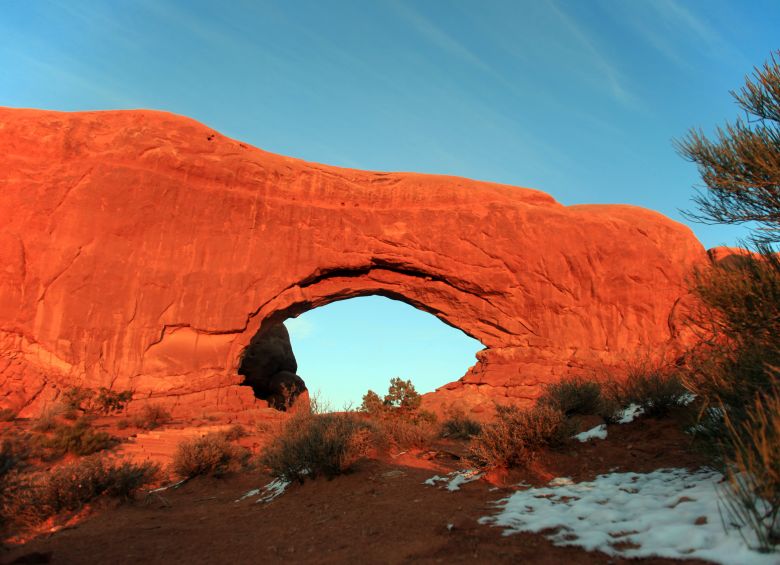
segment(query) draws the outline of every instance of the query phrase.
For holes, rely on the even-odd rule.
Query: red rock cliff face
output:
[[[183,409],[241,410],[261,405],[236,372],[241,351],[260,328],[336,300],[371,294],[402,300],[479,339],[486,347],[469,373],[434,394],[434,401],[456,397],[474,406],[488,399],[529,399],[538,394],[539,386],[573,370],[620,362],[641,352],[657,353],[676,346],[679,331],[675,306],[684,292],[684,276],[707,255],[689,229],[657,213],[630,206],[563,206],[540,191],[443,176],[341,169],[274,155],[225,137],[197,122],[167,113],[144,111],[68,113],[0,108],[0,403],[33,415],[65,386],[84,384],[134,390],[137,398],[164,398]]]

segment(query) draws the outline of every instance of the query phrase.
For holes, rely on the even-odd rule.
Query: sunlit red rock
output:
[[[35,414],[64,387],[79,384],[134,390],[136,398],[168,402],[178,412],[237,411],[263,406],[237,372],[240,353],[259,329],[336,300],[374,293],[406,301],[479,339],[487,348],[466,376],[447,385],[426,402],[438,406],[455,399],[478,411],[493,399],[526,400],[538,394],[540,386],[569,372],[619,364],[639,354],[659,355],[679,348],[680,317],[676,305],[685,292],[685,277],[693,265],[706,260],[706,253],[689,229],[657,213],[626,205],[564,206],[540,191],[452,177],[404,173],[380,173],[330,167],[271,154],[223,136],[196,121],[166,113],[147,111],[67,113],[0,108],[0,404]]]

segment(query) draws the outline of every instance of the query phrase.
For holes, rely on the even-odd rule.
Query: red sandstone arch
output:
[[[64,386],[82,384],[135,389],[137,397],[159,397],[185,409],[241,410],[259,405],[234,372],[238,354],[261,325],[339,299],[368,294],[396,297],[431,313],[482,342],[487,347],[470,373],[433,395],[433,403],[455,398],[472,405],[494,398],[531,399],[540,385],[576,369],[619,363],[639,350],[657,353],[680,345],[674,313],[691,267],[707,256],[689,229],[657,213],[630,206],[563,206],[539,191],[451,177],[402,173],[378,173],[336,168],[273,155],[229,139],[187,118],[149,111],[65,113],[0,108],[0,404],[35,413]]]

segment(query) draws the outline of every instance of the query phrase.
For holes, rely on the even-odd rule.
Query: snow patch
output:
[[[505,528],[505,535],[520,532],[538,533],[547,530],[555,530],[544,535],[558,546],[572,545],[627,558],[655,556],[674,558],[698,558],[728,565],[739,563],[743,565],[777,565],[780,561],[780,555],[761,553],[750,548],[737,529],[724,530],[719,509],[718,485],[724,479],[720,473],[703,469],[693,473],[684,469],[672,468],[646,473],[614,473],[601,475],[591,482],[574,483],[569,479],[555,479],[546,487],[525,489],[495,503],[502,508],[497,515],[480,518],[480,523],[492,524]],[[754,533],[746,528],[741,532],[752,547],[758,546]]]
[[[281,478],[277,478],[272,481],[263,487],[263,491],[264,495],[255,501],[257,503],[267,503],[273,500],[285,492],[286,488],[291,484],[291,482]]]
[[[246,499],[247,498],[259,495],[261,491],[260,487],[249,491],[245,493],[234,502],[239,502]]]
[[[235,500],[236,503],[255,496],[262,495],[254,503],[266,503],[273,500],[285,492],[286,488],[292,483],[282,478],[278,478],[273,480],[263,487],[249,490],[240,497]]]
[[[607,427],[604,423],[589,430],[574,435],[573,437],[581,442],[586,442],[592,439],[606,439],[607,435]]]
[[[633,422],[636,418],[644,413],[644,408],[635,403],[631,403],[625,408],[620,411],[617,416],[617,423],[622,424]]]
[[[680,396],[678,403],[682,406],[687,406],[693,402],[696,398],[697,396],[692,393],[688,392]]]
[[[439,482],[444,482],[447,490],[451,492],[459,490],[461,485],[478,480],[482,475],[482,473],[474,469],[469,469],[465,470],[460,470],[452,472],[443,477],[436,475],[424,481],[424,484],[434,486]]]

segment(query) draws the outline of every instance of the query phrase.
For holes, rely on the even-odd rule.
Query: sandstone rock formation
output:
[[[274,155],[225,137],[195,121],[167,113],[147,111],[65,113],[0,108],[0,403],[33,415],[68,385],[83,384],[135,390],[135,398],[169,402],[174,410],[243,410],[264,405],[237,373],[241,354],[254,335],[290,317],[336,300],[372,294],[406,301],[481,341],[486,346],[467,375],[434,393],[432,403],[458,399],[473,408],[491,399],[524,401],[538,394],[540,385],[567,373],[621,363],[640,352],[655,354],[680,346],[679,301],[685,292],[684,276],[707,255],[689,229],[657,213],[625,205],[564,206],[540,191],[452,177],[406,173],[377,173],[331,167]]]

